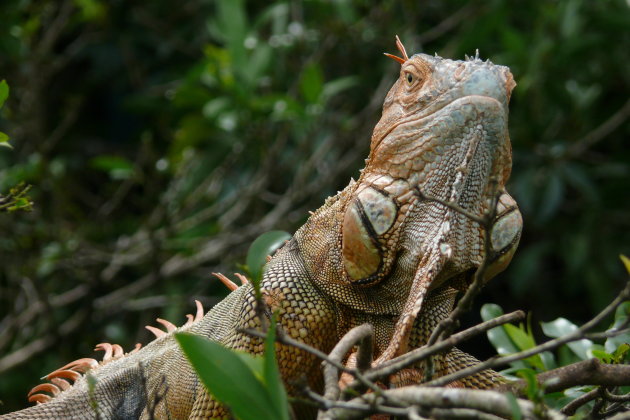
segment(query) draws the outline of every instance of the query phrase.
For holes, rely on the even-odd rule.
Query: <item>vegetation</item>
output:
[[[227,292],[209,273],[238,271],[250,243],[261,233],[275,229],[293,232],[324,199],[345,185],[361,166],[385,93],[397,75],[397,66],[381,54],[395,51],[393,35],[398,34],[410,52],[425,52],[458,59],[475,53],[510,67],[518,84],[512,96],[510,129],[515,162],[509,189],[521,207],[525,225],[521,243],[510,269],[486,287],[480,300],[500,303],[507,311],[521,308],[531,312],[531,338],[544,339],[538,323],[563,316],[579,326],[616,296],[627,277],[616,255],[630,255],[630,204],[628,200],[630,89],[630,10],[625,0],[551,0],[518,4],[507,0],[385,1],[341,0],[250,2],[231,0],[192,0],[176,5],[168,1],[8,0],[0,3],[0,91],[0,146],[9,138],[13,149],[0,147],[0,194],[5,197],[15,194],[30,212],[0,212],[0,398],[0,413],[27,406],[25,395],[38,378],[71,360],[92,354],[92,345],[107,340],[128,348],[151,339],[143,327],[158,317],[181,321],[196,297],[211,306]],[[490,349],[473,345],[465,349],[479,356],[489,355]],[[20,182],[33,186],[25,197]]]

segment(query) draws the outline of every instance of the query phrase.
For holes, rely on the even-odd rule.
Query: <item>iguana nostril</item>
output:
[[[458,81],[461,80],[465,70],[466,66],[466,64],[465,63],[461,63],[457,68],[454,73],[454,79]]]

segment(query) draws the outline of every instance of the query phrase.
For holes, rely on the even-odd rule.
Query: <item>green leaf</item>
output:
[[[327,82],[323,87],[322,93],[322,97],[327,100],[336,95],[350,88],[359,84],[359,78],[355,76],[346,76],[348,77],[343,77]]]
[[[551,338],[559,338],[575,331],[579,328],[574,324],[564,318],[557,318],[556,320],[546,323],[541,321],[541,326],[544,333]],[[593,343],[591,340],[584,339],[568,343],[566,344],[572,351],[575,354],[582,360],[586,360],[590,357],[589,352],[593,348]]]
[[[490,303],[483,305],[480,312],[482,317],[483,321],[487,321],[498,317],[504,314],[503,308],[496,304]]]
[[[511,410],[511,418],[514,420],[521,420],[522,418],[522,413],[520,409],[520,406],[518,405],[516,397],[510,392],[506,393],[506,397],[510,406]]]
[[[5,80],[3,79],[0,83],[0,108],[1,108],[8,97],[9,95],[9,87]]]
[[[630,313],[630,302],[624,302],[616,308],[614,321],[612,326],[610,327],[608,331],[612,329],[617,329],[624,325]],[[630,343],[630,331],[623,334],[608,338],[605,343],[605,348],[608,353],[613,353],[621,346],[627,343]]]
[[[625,267],[628,273],[629,275],[630,273],[630,258],[626,257],[626,256],[622,254],[619,256]]]
[[[132,163],[126,159],[122,157],[110,155],[101,155],[92,159],[90,163],[93,168],[102,170],[109,173],[110,178],[118,180],[130,178],[134,171],[134,167]]]
[[[305,100],[310,103],[317,103],[323,90],[323,75],[320,67],[317,63],[312,63],[304,69],[300,85],[301,92]]]
[[[246,264],[255,287],[258,288],[261,280],[263,268],[267,260],[267,256],[271,254],[284,244],[285,241],[289,240],[292,236],[288,233],[283,231],[269,231],[256,238],[249,248],[246,260]]]
[[[534,402],[539,401],[542,396],[541,392],[540,387],[536,378],[536,372],[531,369],[524,369],[519,371],[517,375],[523,379],[524,379],[527,384],[526,393],[529,400]]]
[[[511,341],[518,347],[519,351],[530,349],[536,345],[536,344],[532,336],[525,331],[524,331],[522,327],[517,327],[511,324],[507,324],[503,326]],[[541,370],[545,370],[545,366],[539,354],[523,359],[534,367]]]
[[[219,0],[217,3],[217,25],[221,35],[225,38],[227,49],[230,55],[233,72],[239,76],[235,86],[239,89],[243,88],[247,91],[253,81],[248,78],[248,72],[247,53],[244,43],[247,31],[247,21],[244,3],[242,0]]]
[[[503,328],[501,326],[490,329],[487,333],[488,338],[499,354],[502,355],[514,353],[518,351],[518,350],[511,341]],[[481,316],[484,322],[502,315],[504,313],[501,307],[495,304],[484,304],[481,309]]]
[[[282,382],[275,354],[276,319],[278,315],[274,314],[272,317],[265,341],[264,366],[264,377],[269,391],[273,401],[276,412],[283,414],[280,420],[289,420],[289,410],[287,394]]]
[[[523,329],[515,326],[511,324],[505,324],[504,327],[511,340],[515,343],[519,350],[526,350],[531,348],[535,346],[535,342],[532,337],[527,334]]]
[[[12,149],[13,149],[13,146],[8,142],[9,138],[10,137],[5,134],[6,133],[0,132],[0,147],[6,147]]]
[[[553,353],[549,351],[544,351],[546,352],[539,353],[539,355],[541,359],[544,366],[545,370],[551,370],[557,368],[558,366]]]
[[[604,363],[612,363],[614,359],[614,356],[604,351],[598,350],[593,350],[592,353],[594,357],[595,357]]]
[[[247,77],[254,82],[259,82],[261,78],[266,72],[270,65],[273,57],[272,48],[267,44],[261,44],[256,47],[251,54],[247,68]]]
[[[283,418],[281,413],[277,411],[269,391],[251,370],[249,364],[243,361],[242,357],[218,343],[199,336],[185,333],[177,333],[175,337],[206,388],[217,400],[229,407],[233,414],[238,418],[242,420],[269,419],[268,420]]]
[[[8,211],[12,211],[23,210],[29,211],[32,210],[31,205],[31,203],[27,197],[18,197],[14,202],[12,206],[8,208]]]
[[[262,357],[257,356],[253,356],[252,354],[240,351],[233,351],[249,368],[256,377],[258,379],[262,382],[264,382],[264,361]]]
[[[630,344],[628,343],[624,343],[619,346],[615,351],[612,356],[615,363],[621,364],[627,362],[628,355],[630,355]]]
[[[500,355],[512,354],[518,352],[519,350],[512,341],[503,326],[499,326],[491,329],[486,333],[489,340]],[[481,316],[484,322],[502,315],[504,313],[501,307],[495,304],[484,304],[481,309]],[[526,364],[522,361],[517,361],[511,364],[518,368],[525,368]]]

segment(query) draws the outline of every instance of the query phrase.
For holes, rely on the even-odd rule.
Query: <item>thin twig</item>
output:
[[[607,388],[604,388],[604,391],[605,397],[608,401],[617,402],[630,402],[630,393],[628,393],[621,395],[614,394],[610,392]]]
[[[560,411],[561,413],[569,416],[574,415],[579,408],[593,400],[600,397],[600,388],[596,388],[588,392],[573,400],[564,406]]]
[[[477,410],[457,408],[453,409],[438,409],[440,408],[430,410],[430,418],[437,420],[499,420],[503,418],[494,414],[484,413]]]
[[[624,321],[623,325],[617,328],[602,332],[585,334],[584,338],[591,340],[603,340],[609,338],[614,337],[625,334],[630,333],[630,328],[622,328],[630,322],[630,317]]]
[[[370,381],[376,381],[387,377],[399,371],[404,368],[433,355],[439,353],[446,351],[458,344],[469,339],[474,336],[506,323],[514,322],[525,318],[525,313],[522,311],[516,311],[487,321],[469,328],[431,346],[424,346],[392,359],[369,371],[365,375],[366,379]],[[360,383],[356,381],[349,385],[348,390],[358,388]]]
[[[556,392],[575,386],[582,385],[596,385],[619,386],[630,385],[630,365],[614,364],[606,364],[601,362],[597,359],[589,359],[541,373],[536,376],[537,382],[544,385],[545,393]],[[526,392],[527,382],[523,380],[522,380],[499,386],[496,390],[513,392],[518,395],[525,395]]]
[[[329,420],[337,417],[332,414],[329,410],[338,409],[348,410],[354,414],[359,413],[360,418],[364,417],[360,414],[380,413],[395,416],[406,416],[407,410],[406,408],[389,407],[373,402],[366,404],[361,402],[362,397],[356,398],[357,402],[333,401],[328,400],[304,386],[303,392],[310,398],[319,404],[322,409],[326,411],[322,416],[322,420]],[[372,396],[376,394],[368,394]]]
[[[567,151],[567,155],[573,157],[581,155],[586,150],[606,137],[630,117],[630,100],[627,100],[623,106],[602,124],[571,145]]]
[[[332,359],[325,353],[313,347],[294,339],[283,332],[282,329],[277,329],[276,341],[282,344],[289,345],[314,355],[320,359],[332,365],[339,370],[346,372],[352,375],[364,386],[375,391],[380,389],[376,384],[366,378],[359,370],[347,367],[336,360]],[[239,329],[238,332],[261,338],[265,338],[266,334],[260,331],[251,329]]]
[[[414,191],[420,200],[436,202],[445,206],[465,216],[471,220],[476,222],[481,225],[484,225],[486,222],[484,216],[479,216],[472,213],[462,207],[458,204],[454,202],[446,200],[433,196],[428,195],[416,187]]]
[[[334,360],[340,364],[342,360],[352,348],[355,344],[359,343],[360,348],[364,355],[367,351],[371,362],[372,345],[373,345],[372,339],[374,332],[374,328],[369,324],[363,324],[348,331],[340,341],[335,346],[328,356],[330,360]],[[325,389],[324,398],[331,400],[337,400],[339,396],[339,371],[336,366],[327,362],[324,366],[324,377]],[[363,369],[357,366],[359,370]]]

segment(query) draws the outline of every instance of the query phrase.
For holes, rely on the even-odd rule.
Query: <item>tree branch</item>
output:
[[[593,358],[538,374],[536,377],[538,384],[543,385],[545,393],[557,392],[574,386],[585,385],[624,386],[630,385],[630,365],[604,364],[597,359]],[[507,392],[509,391],[521,396],[525,395],[527,386],[527,382],[523,380],[502,385],[497,388],[498,391]]]
[[[455,409],[468,409],[483,413],[487,413],[503,418],[514,418],[515,404],[524,419],[539,419],[537,409],[532,402],[514,398],[510,399],[506,394],[494,391],[482,390],[447,388],[430,388],[419,386],[411,386],[397,389],[383,390],[382,397],[374,394],[367,394],[356,398],[344,404],[339,403],[329,411],[328,418],[333,419],[341,418],[346,419],[360,419],[370,414],[382,413],[380,405],[383,398],[390,398],[408,405],[416,405],[422,408]],[[548,410],[544,413],[548,419],[565,419],[563,415],[553,410]]]

